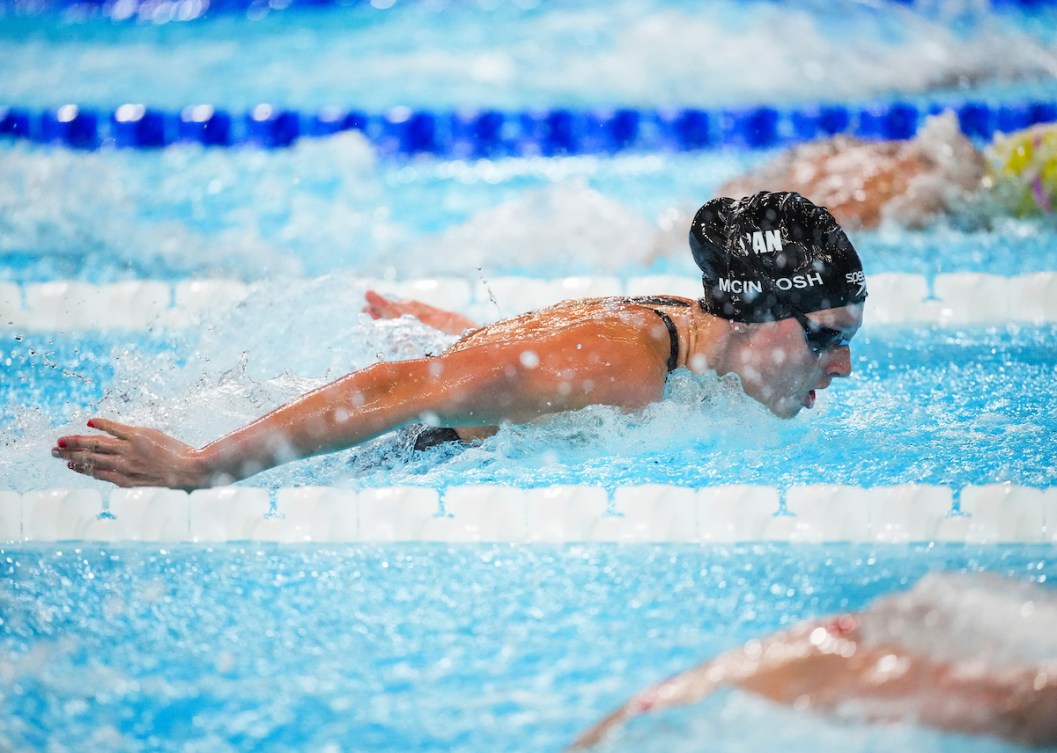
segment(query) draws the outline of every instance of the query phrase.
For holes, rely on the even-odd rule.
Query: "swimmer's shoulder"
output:
[[[564,322],[572,324],[619,314],[623,312],[662,308],[687,308],[694,305],[695,300],[679,296],[663,295],[625,296],[615,296],[569,299],[494,323],[493,328],[518,327],[534,322]]]
[[[464,336],[453,348],[457,349],[488,341],[515,340],[545,332],[556,332],[564,330],[601,327],[605,329],[628,327],[637,329],[647,322],[651,323],[656,319],[658,309],[688,309],[696,303],[693,299],[671,295],[651,296],[616,296],[570,299],[487,325]]]

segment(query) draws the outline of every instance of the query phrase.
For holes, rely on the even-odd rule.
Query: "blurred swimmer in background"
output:
[[[797,192],[828,209],[844,229],[873,229],[885,224],[916,229],[946,217],[1007,215],[1020,216],[1045,215],[1057,213],[1057,123],[1042,124],[1006,135],[999,134],[981,151],[961,133],[955,113],[948,112],[929,118],[912,140],[864,140],[844,135],[793,146],[752,171],[723,182],[715,193],[720,196],[745,196],[761,190]],[[651,260],[668,254],[680,242],[687,215],[673,207],[658,222],[659,230],[652,245]]]
[[[156,430],[97,418],[88,423],[102,434],[60,436],[51,452],[76,472],[123,486],[165,486],[190,490],[239,480],[282,463],[348,448],[398,428],[424,423],[412,446],[419,450],[445,442],[461,442],[494,433],[497,424],[527,422],[545,415],[603,404],[635,412],[663,398],[667,375],[677,369],[737,376],[744,392],[779,417],[790,418],[815,404],[817,392],[851,373],[850,341],[859,329],[867,290],[862,264],[852,244],[828,211],[795,193],[760,193],[740,200],[714,199],[700,208],[691,225],[689,241],[694,260],[702,271],[703,295],[698,301],[671,296],[578,299],[471,330],[441,355],[402,361],[377,363],[306,394],[202,448],[194,448]],[[438,323],[456,328],[472,324],[448,319]]]
[[[974,228],[1008,216],[1053,214],[1057,195],[1057,124],[1043,125],[997,138],[980,150],[961,133],[954,112],[928,118],[914,139],[881,141],[840,136],[781,150],[767,163],[717,186],[714,196],[747,196],[760,191],[794,191],[829,209],[845,231],[890,226],[914,229],[945,221]],[[591,185],[592,180],[570,178],[527,190],[436,234],[407,252],[420,276],[449,275],[453,258],[466,267],[495,271],[498,264],[545,276],[592,274],[623,274],[665,261],[663,268],[683,268],[687,227],[698,207],[675,197],[652,219]]]
[[[910,227],[920,227],[936,217],[947,214],[978,189],[986,173],[984,157],[960,131],[954,114],[930,118],[914,138],[909,140],[862,140],[848,136],[839,136],[795,146],[748,174],[731,179],[718,188],[719,193],[760,184],[775,186],[774,190],[798,190],[828,208],[846,228],[874,228],[886,220]]]
[[[965,734],[987,735],[1035,746],[1057,746],[1057,591],[1035,584],[979,573],[938,573],[924,576],[910,591],[880,597],[863,610],[808,622],[748,643],[642,691],[576,740],[574,749],[594,746],[634,717],[672,707],[693,704],[726,687],[742,689],[799,709],[826,712],[843,718],[881,722],[910,722]]]
[[[956,115],[949,112],[929,118],[915,137],[909,140],[866,141],[844,135],[796,146],[748,174],[726,181],[716,192],[721,195],[747,195],[766,186],[768,190],[796,191],[827,207],[842,226],[849,229],[873,228],[886,221],[909,227],[918,227],[957,210],[968,202],[988,200],[1000,210],[1019,216],[1057,212],[1057,124],[1043,124],[1007,135],[999,134],[982,152],[960,132]]]

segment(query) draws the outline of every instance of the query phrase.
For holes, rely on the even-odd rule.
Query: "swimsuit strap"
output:
[[[676,369],[678,365],[679,346],[678,331],[672,319],[664,312],[657,309],[651,309],[654,313],[658,315],[664,323],[668,331],[670,339],[670,352],[667,364],[667,371],[670,373]]]
[[[685,308],[692,306],[690,302],[681,299],[664,296],[636,296],[623,299],[629,302],[647,307],[660,317],[669,333],[670,341],[670,352],[667,364],[667,371],[670,373],[678,367],[679,346],[678,331],[673,321],[665,312],[653,307],[658,306],[671,306]]]

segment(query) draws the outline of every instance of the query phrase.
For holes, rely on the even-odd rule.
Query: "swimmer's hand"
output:
[[[470,329],[475,329],[478,325],[468,318],[456,312],[443,309],[415,300],[399,300],[385,297],[372,290],[368,290],[365,294],[367,305],[361,310],[375,319],[394,319],[406,315],[414,317],[429,327],[451,334],[459,335]]]
[[[76,472],[123,487],[148,486],[190,490],[212,485],[210,475],[203,467],[197,450],[159,431],[143,427],[125,425],[105,419],[94,418],[88,422],[88,427],[101,430],[104,434],[60,436],[52,450],[53,457],[66,460],[68,467]]]

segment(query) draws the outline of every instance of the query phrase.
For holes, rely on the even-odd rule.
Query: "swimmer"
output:
[[[59,437],[51,453],[77,472],[122,486],[157,486],[192,489],[233,482],[285,462],[345,449],[401,427],[424,422],[443,436],[426,438],[424,444],[489,434],[501,422],[528,422],[545,415],[603,404],[635,412],[662,398],[668,373],[677,369],[738,375],[744,392],[780,417],[790,418],[815,404],[817,392],[851,371],[850,341],[859,329],[867,291],[862,266],[855,249],[829,212],[797,194],[763,192],[737,201],[725,197],[707,202],[694,217],[689,239],[694,258],[703,273],[704,295],[699,301],[669,296],[587,299],[569,301],[470,331],[439,356],[374,364],[313,391],[198,449],[156,430],[93,417],[88,426],[103,433]]]
[[[932,218],[946,213],[979,188],[986,171],[984,158],[960,131],[954,113],[928,119],[916,137],[910,140],[868,141],[842,136],[796,146],[752,172],[721,185],[717,191],[740,190],[760,183],[787,190],[797,185],[804,194],[825,205],[843,226],[856,229],[877,227],[883,220],[893,219],[906,226],[921,226]]]
[[[641,692],[573,742],[573,749],[593,746],[633,717],[675,706],[693,704],[724,687],[736,687],[800,709],[820,711],[877,722],[908,721],[958,733],[987,735],[1035,746],[1057,746],[1057,596],[1050,588],[979,574],[932,574],[920,580],[911,591],[880,598],[861,613],[849,613],[804,623],[748,643]]]
[[[867,141],[843,135],[795,146],[750,173],[727,181],[716,190],[719,195],[746,195],[762,189],[796,191],[827,207],[842,226],[849,229],[873,228],[887,221],[911,228],[920,227],[967,204],[984,200],[1015,215],[1042,214],[1057,212],[1057,124],[1043,124],[1007,135],[999,135],[983,150],[978,150],[960,131],[956,114],[949,112],[930,117],[912,140]]]

